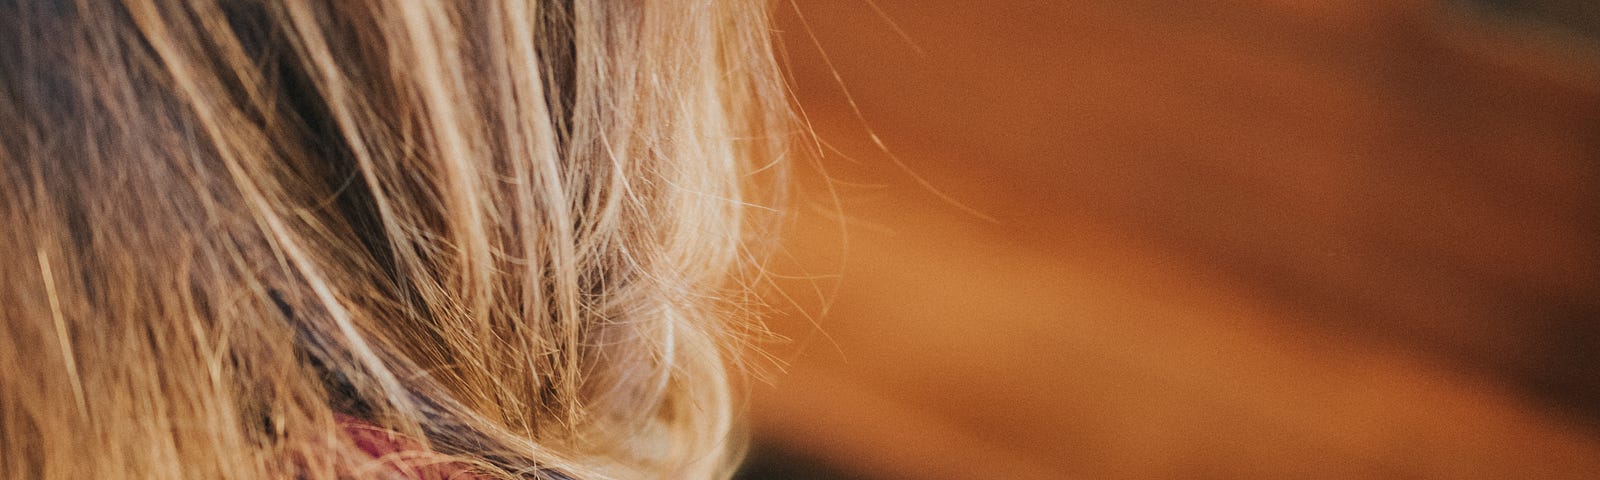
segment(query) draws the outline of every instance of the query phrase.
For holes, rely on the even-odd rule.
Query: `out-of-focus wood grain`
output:
[[[1264,0],[876,1],[916,45],[910,47],[866,2],[813,0],[781,15],[797,97],[829,150],[820,163],[842,198],[840,221],[817,168],[799,167],[803,190],[776,274],[815,276],[778,282],[799,307],[771,322],[794,343],[768,347],[790,370],[755,388],[755,433],[878,478],[1595,478],[1600,475],[1600,323],[1600,49],[1576,37],[1493,21],[1423,0],[1331,2]],[[991,223],[941,201],[869,142],[869,127],[903,162],[942,192],[997,220]],[[856,100],[860,117],[839,92],[829,61]],[[819,57],[804,24],[830,58]]]

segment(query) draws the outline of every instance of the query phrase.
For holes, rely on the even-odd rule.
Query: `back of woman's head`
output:
[[[448,461],[504,478],[707,478],[726,475],[733,452],[728,382],[730,282],[743,272],[749,203],[771,192],[750,187],[777,155],[781,105],[762,3],[737,0],[348,1],[204,0],[50,1],[0,0],[0,372],[0,479],[168,479],[357,478],[388,475],[348,434],[350,421],[417,440],[420,462]]]

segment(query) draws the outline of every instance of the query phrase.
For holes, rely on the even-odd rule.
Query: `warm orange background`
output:
[[[1600,478],[1600,148],[1600,42],[1523,21],[1502,21],[1445,3],[1420,0],[1031,0],[876,0],[884,16],[863,0],[796,0],[812,35],[785,1],[779,13],[796,96],[823,143],[823,158],[797,164],[800,189],[778,263],[773,328],[794,341],[766,346],[785,368],[754,384],[752,415],[757,439],[873,479]],[[925,187],[873,144],[870,132],[934,188]],[[859,106],[859,118],[842,93],[833,70]],[[836,206],[821,172],[831,176],[840,201]],[[981,213],[964,212],[939,193]]]

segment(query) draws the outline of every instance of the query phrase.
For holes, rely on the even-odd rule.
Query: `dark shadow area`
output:
[[[1592,0],[1457,0],[1457,3],[1465,4],[1485,14],[1501,17],[1512,21],[1527,22],[1551,26],[1564,31],[1582,36],[1593,44],[1600,44],[1600,3]]]
[[[758,441],[752,446],[749,456],[735,476],[735,480],[872,480],[867,477],[846,473],[809,456],[796,452],[774,443]]]

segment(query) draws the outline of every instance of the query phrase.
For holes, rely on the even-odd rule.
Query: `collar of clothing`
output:
[[[474,472],[466,465],[449,456],[431,450],[415,439],[347,415],[337,415],[337,422],[356,446],[376,460],[376,464],[366,465],[361,468],[384,469],[405,480],[491,480],[487,476]]]

